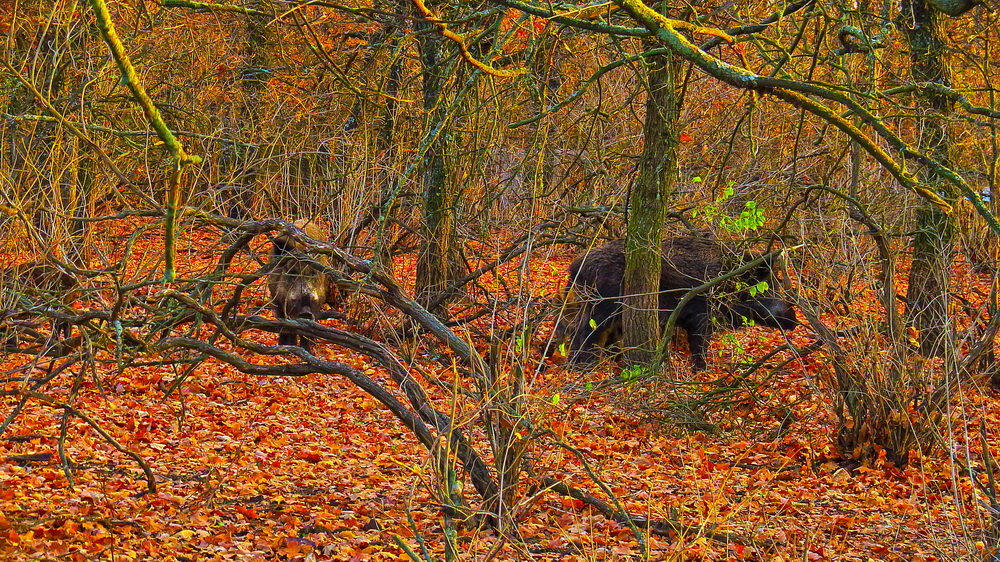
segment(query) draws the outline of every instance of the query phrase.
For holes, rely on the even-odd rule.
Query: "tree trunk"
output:
[[[390,172],[391,167],[398,157],[398,143],[394,141],[397,122],[398,103],[397,98],[402,81],[403,57],[397,55],[391,63],[384,87],[385,97],[383,110],[383,121],[375,141],[377,154],[386,165],[378,167],[375,176],[381,194],[376,219],[379,222],[375,258],[386,271],[392,271],[393,267],[391,250],[399,234],[399,228],[393,225],[389,219],[396,213],[396,176]],[[393,54],[402,36],[393,28],[389,30],[390,35],[387,51]]]
[[[68,217],[66,227],[66,240],[60,257],[76,267],[87,268],[90,256],[90,245],[86,243],[88,232],[87,223],[89,203],[92,199],[92,193],[94,174],[94,160],[84,151],[80,151],[80,142],[75,139],[68,145],[73,148],[70,154],[74,159],[67,169],[61,185],[61,210]]]
[[[245,26],[236,38],[241,39],[240,52],[243,62],[236,79],[243,95],[241,103],[234,105],[235,115],[228,115],[233,131],[233,136],[247,143],[228,145],[221,155],[220,162],[232,185],[227,194],[227,214],[232,218],[248,219],[253,216],[253,195],[258,173],[257,168],[258,150],[250,145],[259,139],[259,132],[252,124],[261,123],[259,98],[266,88],[269,74],[269,52],[272,42],[268,25],[271,17],[263,15],[251,15],[246,18]],[[269,10],[264,0],[247,0],[246,7],[261,11]]]
[[[945,349],[953,334],[948,295],[953,248],[954,224],[953,217],[923,200],[916,214],[916,227],[912,242],[913,253],[907,295],[907,309],[908,323],[919,331],[921,352],[928,355],[938,355]],[[940,29],[937,15],[926,0],[903,0],[900,23],[910,45],[911,75],[913,83],[935,83],[950,86],[950,72],[945,60],[945,42]],[[917,142],[920,150],[945,165],[950,165],[950,141],[946,126],[953,104],[940,94],[919,90],[915,93],[915,104],[919,116],[933,116],[918,118]],[[921,168],[920,178],[947,201],[954,202],[956,198],[953,188],[931,171]]]
[[[453,198],[448,188],[445,158],[448,142],[448,133],[442,130],[445,124],[446,112],[441,102],[441,95],[446,79],[442,57],[442,38],[431,25],[421,19],[418,25],[420,58],[423,69],[422,91],[424,108],[427,116],[425,123],[425,134],[437,137],[427,145],[422,158],[420,175],[424,191],[422,240],[416,267],[416,293],[418,301],[425,306],[436,303],[431,312],[441,312],[448,300],[439,298],[449,285],[454,234],[453,213]]]
[[[681,101],[677,86],[677,78],[680,66],[676,57],[660,55],[648,60],[647,109],[644,127],[644,146],[639,165],[639,176],[629,198],[629,217],[626,240],[626,266],[624,276],[623,341],[626,362],[631,365],[651,363],[659,336],[658,299],[662,240],[667,200],[672,192],[677,170],[678,119]]]

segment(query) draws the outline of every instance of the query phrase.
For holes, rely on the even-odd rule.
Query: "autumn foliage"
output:
[[[976,19],[935,17],[951,46],[952,81],[915,81],[905,18],[873,13],[864,2],[698,2],[643,20],[651,3],[416,2],[284,3],[270,1],[113,3],[104,22],[90,6],[45,1],[0,7],[0,440],[0,560],[947,560],[995,558],[1000,547],[998,312],[995,137],[994,14],[976,7]],[[729,296],[765,290],[796,309],[779,332],[736,317],[715,322],[705,370],[692,371],[684,334],[661,339],[668,353],[662,366],[630,365],[610,348],[584,369],[566,364],[580,296],[567,292],[569,266],[583,251],[623,238],[635,209],[627,209],[642,151],[648,58],[677,56],[677,156],[663,236],[709,238],[722,263],[765,254],[775,258],[765,286],[734,283]],[[917,223],[939,212],[946,267],[933,270],[947,313],[944,350],[927,354],[912,315]],[[113,24],[151,104],[142,109],[109,55],[108,22]],[[308,308],[275,315],[277,294],[318,294]],[[947,158],[927,149],[928,122],[947,123]],[[186,152],[186,159],[149,122],[156,111]],[[919,96],[939,96],[957,113],[927,111]]]

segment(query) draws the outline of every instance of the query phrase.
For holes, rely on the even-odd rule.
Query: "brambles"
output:
[[[21,318],[43,312],[46,308],[52,310],[68,306],[80,297],[79,284],[76,278],[60,267],[50,262],[38,260],[14,265],[0,270],[0,289],[3,293],[0,309],[4,318]],[[72,326],[67,320],[52,320],[52,339],[60,338],[67,339],[71,336]],[[15,330],[4,338],[7,345],[16,346],[20,343],[19,330]]]

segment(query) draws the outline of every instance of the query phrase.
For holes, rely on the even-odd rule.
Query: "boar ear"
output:
[[[273,248],[276,255],[293,253],[296,248],[296,243],[293,237],[288,232],[282,231],[278,231],[272,238]]]
[[[290,250],[291,243],[290,238],[283,234],[274,237],[272,241],[275,254],[279,254],[286,253]]]

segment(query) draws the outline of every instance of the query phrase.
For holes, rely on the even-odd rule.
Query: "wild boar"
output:
[[[625,264],[624,241],[616,240],[595,248],[575,259],[569,267],[568,300],[577,304],[570,304],[571,327],[564,325],[562,329],[572,333],[568,363],[577,366],[589,366],[595,362],[597,350],[619,338],[621,333],[621,313]],[[737,283],[729,282],[720,290],[694,296],[679,313],[677,325],[687,333],[694,371],[706,368],[706,354],[710,339],[717,326],[738,328],[750,323],[790,330],[798,324],[793,304],[765,294],[751,295],[747,288],[772,279],[771,264],[767,262],[740,276]],[[673,310],[689,290],[739,267],[728,264],[722,246],[712,239],[690,236],[669,238],[663,242],[658,306],[661,325],[665,324]]]
[[[325,304],[336,307],[340,299],[339,291],[330,276],[320,267],[302,258],[298,255],[307,250],[305,246],[286,233],[274,237],[271,258],[272,268],[268,277],[268,285],[272,306],[278,319],[288,319],[305,318],[315,321],[322,318],[320,308]],[[295,330],[280,330],[278,341],[279,345],[298,345],[311,353],[312,339],[306,336],[299,337]],[[307,220],[298,220],[293,224],[302,230],[306,236],[318,241],[326,241],[327,237],[319,226]],[[330,262],[326,256],[315,256],[314,261],[319,264],[326,265]]]

